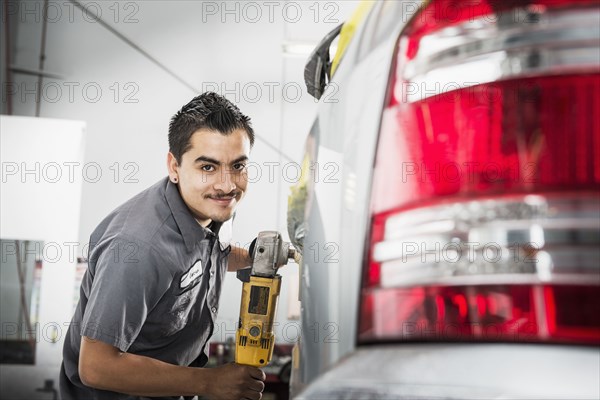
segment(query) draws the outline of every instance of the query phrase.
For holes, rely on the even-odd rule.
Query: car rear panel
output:
[[[599,352],[585,347],[575,347],[542,345],[472,344],[407,344],[361,347],[309,386],[297,399],[349,400],[460,399],[599,399],[600,389],[597,382],[600,373]]]
[[[599,270],[600,221],[599,194],[600,173],[599,70],[598,3],[553,1],[462,2],[443,0],[426,2],[427,17],[417,18],[414,2],[379,2],[351,44],[333,80],[339,102],[321,104],[314,134],[319,145],[315,157],[321,166],[329,162],[339,165],[339,181],[316,182],[309,214],[301,288],[303,336],[300,345],[300,365],[293,382],[294,394],[303,389],[299,398],[349,399],[362,398],[599,398],[600,365]],[[381,37],[390,15],[395,15],[395,24]],[[334,250],[334,257],[325,258],[327,245]]]

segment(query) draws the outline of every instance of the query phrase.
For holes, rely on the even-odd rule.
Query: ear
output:
[[[179,180],[178,173],[179,166],[177,161],[174,155],[170,152],[169,152],[167,156],[167,165],[169,177],[170,181],[174,183],[178,183]]]

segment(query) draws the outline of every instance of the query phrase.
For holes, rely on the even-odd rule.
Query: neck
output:
[[[207,228],[213,221],[211,219],[203,220],[203,221],[196,219],[197,223],[203,227]]]

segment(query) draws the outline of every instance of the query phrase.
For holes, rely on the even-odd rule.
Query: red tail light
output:
[[[405,28],[398,43],[397,56],[388,105],[383,116],[374,173],[371,234],[363,284],[358,342],[386,340],[457,340],[540,341],[600,344],[600,177],[600,39],[597,33],[598,2],[536,1],[441,1],[429,1]]]

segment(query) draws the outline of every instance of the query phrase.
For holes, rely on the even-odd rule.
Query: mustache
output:
[[[220,193],[215,194],[211,194],[205,195],[205,198],[216,199],[218,200],[226,198],[236,198],[241,193],[238,191],[233,191],[227,194],[218,194]]]

